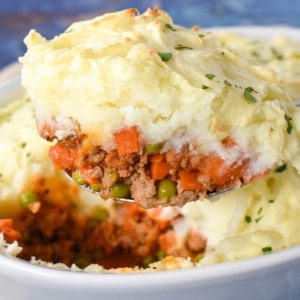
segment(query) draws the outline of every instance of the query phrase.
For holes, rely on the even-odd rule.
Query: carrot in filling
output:
[[[149,161],[152,162],[164,162],[166,161],[165,156],[165,154],[154,154],[149,156]]]
[[[13,229],[13,224],[12,219],[8,218],[6,219],[0,219],[0,233],[1,231],[4,235],[5,240],[10,243],[20,238],[20,234],[17,230]]]
[[[80,172],[86,181],[89,185],[93,185],[99,183],[100,181],[99,179],[92,176],[91,171],[92,171],[94,167],[89,165],[85,166],[85,167],[80,169]]]
[[[171,168],[170,164],[166,162],[152,162],[150,168],[150,172],[152,179],[156,180],[160,180],[164,178],[169,172]]]
[[[181,187],[183,190],[187,190],[198,191],[202,189],[203,189],[203,185],[198,181],[198,172],[192,171],[180,171],[179,174],[180,181]]]
[[[226,162],[220,157],[215,154],[211,154],[205,158],[202,164],[201,169],[201,173],[209,177],[212,182],[217,185],[222,185],[226,184],[226,183],[238,178],[242,178],[242,173],[244,168],[243,164],[239,164],[235,163],[231,165],[226,165]]]
[[[125,128],[123,129],[114,133],[114,140],[119,156],[124,156],[131,153],[138,152],[140,148],[139,138],[139,134],[136,126],[131,126],[133,127]]]
[[[74,164],[77,158],[77,151],[74,149],[65,147],[63,144],[58,143],[55,145],[50,147],[49,152],[49,156],[57,169],[70,169],[74,167]]]

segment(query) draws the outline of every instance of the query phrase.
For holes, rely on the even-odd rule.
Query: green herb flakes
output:
[[[233,85],[225,79],[224,82],[224,84],[230,87]]]
[[[253,93],[257,93],[257,91],[253,90],[255,89],[251,87],[247,87],[246,89],[245,87],[244,94],[244,98],[246,99],[247,103],[255,103],[257,102],[256,98],[251,94]]]
[[[167,23],[166,22],[165,27],[173,31],[177,31],[176,30],[171,24]]]
[[[213,74],[207,73],[209,74],[205,74],[205,77],[209,79],[210,80],[211,80],[216,76]]]
[[[257,223],[264,217],[262,216],[261,216],[257,218],[255,220],[256,224]]]
[[[271,50],[272,53],[275,58],[279,60],[283,60],[283,55],[279,53],[276,49],[272,47]]]
[[[245,217],[245,221],[248,223],[251,223],[252,221],[252,220],[251,216],[246,215]]]
[[[193,50],[193,48],[186,46],[184,46],[180,44],[179,44],[174,48],[177,50]]]
[[[293,127],[292,122],[291,124],[292,119],[291,117],[285,114],[285,115],[284,117],[287,123],[287,132],[289,135],[292,131]]]
[[[273,199],[268,200],[269,203],[274,203],[276,201]]]
[[[205,34],[199,34],[198,36],[201,38],[205,37]]]
[[[202,85],[202,89],[205,90],[211,88],[207,86],[205,86],[207,85]]]
[[[252,51],[252,55],[256,57],[259,57],[260,56],[258,52],[256,51]]]
[[[263,209],[264,208],[260,207],[257,212],[258,215],[262,213]]]
[[[160,55],[161,60],[166,62],[170,60],[172,57],[173,56],[172,53],[166,52],[158,52],[159,57]]]
[[[275,169],[275,172],[278,173],[284,172],[287,168],[287,166],[288,165],[284,164],[280,166]]]
[[[26,147],[26,143],[24,142],[21,144],[21,148],[25,148]]]
[[[267,247],[263,247],[262,250],[263,253],[268,253],[272,252],[272,247],[270,246],[265,246]]]

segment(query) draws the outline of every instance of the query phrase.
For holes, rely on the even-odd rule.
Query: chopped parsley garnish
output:
[[[201,38],[205,37],[205,34],[199,34],[200,39]]]
[[[177,31],[176,30],[171,24],[167,23],[166,22],[165,27],[173,31]]]
[[[225,79],[224,82],[224,84],[231,87],[233,85]]]
[[[160,55],[161,60],[166,62],[170,60],[172,57],[173,56],[172,53],[166,52],[158,52],[159,57]]]
[[[290,134],[292,132],[293,126],[291,122],[292,118],[289,116],[285,114],[285,115],[284,117],[287,123],[287,133]]]
[[[245,87],[244,94],[244,98],[246,99],[247,103],[255,103],[257,102],[256,98],[251,94],[253,93],[257,93],[257,91],[253,90],[255,89],[251,87],[247,87],[246,89]]]
[[[206,77],[211,80],[212,79],[216,76],[215,75],[210,73],[206,74],[205,73],[205,77]]]
[[[276,59],[281,60],[283,59],[283,55],[279,53],[276,49],[272,47],[271,49],[272,53]]]
[[[251,223],[252,219],[251,216],[246,215],[245,218],[245,220],[247,223]]]
[[[26,147],[26,143],[24,142],[21,144],[21,148],[25,148]]]
[[[262,216],[261,216],[257,218],[255,220],[256,224],[257,223],[264,217]]]
[[[265,246],[267,247],[263,247],[262,250],[263,253],[268,253],[272,252],[272,247],[270,246]]]
[[[207,85],[202,85],[202,89],[205,90],[211,88],[207,86],[205,86]]]
[[[258,52],[256,51],[252,51],[252,55],[256,57],[259,57],[260,56]]]
[[[274,199],[271,199],[267,202],[272,203],[276,202],[275,201]]]
[[[0,178],[3,176],[2,172],[1,174],[0,172]]]
[[[180,44],[179,44],[174,48],[177,50],[192,50],[193,48],[186,46],[184,46]]]
[[[261,214],[261,213],[263,209],[261,206],[257,212],[257,214]]]
[[[280,173],[286,170],[287,169],[287,165],[285,164],[284,164],[280,166],[275,169],[275,171],[276,173]]]

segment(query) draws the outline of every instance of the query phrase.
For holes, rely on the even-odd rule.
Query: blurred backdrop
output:
[[[8,64],[17,60],[17,58],[23,54],[25,50],[23,43],[23,39],[30,29],[34,28],[48,38],[51,38],[65,29],[71,22],[89,18],[108,12],[132,7],[136,7],[142,12],[149,7],[160,7],[167,11],[172,17],[175,23],[189,27],[196,24],[205,27],[254,24],[259,25],[286,25],[300,27],[300,0],[137,0],[135,1],[125,0],[10,0],[0,0],[0,69]]]

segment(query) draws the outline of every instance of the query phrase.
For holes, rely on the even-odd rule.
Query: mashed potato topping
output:
[[[81,184],[97,190],[103,198],[130,198],[140,205],[147,208],[159,206],[179,206],[217,192],[238,187],[269,172],[285,162],[299,160],[299,142],[297,129],[294,125],[296,108],[290,96],[277,83],[274,73],[257,66],[253,66],[234,52],[225,47],[211,34],[202,32],[198,27],[190,29],[175,25],[168,14],[158,9],[149,9],[141,15],[133,8],[72,24],[65,32],[48,41],[32,29],[25,40],[28,50],[21,60],[23,64],[22,83],[34,103],[39,133],[45,138],[58,141],[49,153],[56,167],[66,171]],[[110,176],[113,171],[116,175],[112,181]]]
[[[1,210],[0,216],[7,213],[7,211],[15,208],[18,203],[15,201],[27,185],[29,185],[32,179],[43,174],[49,176],[55,172],[55,169],[48,158],[48,154],[49,143],[39,138],[34,121],[34,113],[29,99],[25,97],[19,101],[15,101],[10,105],[0,109],[0,115],[0,202],[7,204]]]
[[[300,99],[300,42],[284,36],[276,36],[267,40],[264,40],[252,38],[228,31],[219,31],[214,33],[224,46],[228,47],[244,57],[246,59],[252,64],[256,64],[264,67],[274,72],[279,83],[289,92],[293,99]]]

